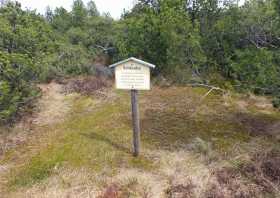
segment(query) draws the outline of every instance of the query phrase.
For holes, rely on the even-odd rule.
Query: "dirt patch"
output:
[[[94,95],[98,94],[98,91],[112,86],[112,81],[107,79],[103,77],[87,76],[89,77],[82,77],[78,79],[73,79],[68,81],[64,86],[64,88],[63,88],[65,93],[79,93],[83,95]]]
[[[39,125],[45,125],[54,124],[60,122],[64,120],[66,115],[70,109],[70,104],[65,98],[65,94],[63,94],[63,89],[62,85],[54,82],[52,82],[48,84],[43,84],[39,85],[40,88],[42,92],[42,97],[39,101],[38,106],[39,111],[36,117],[33,121],[34,124]]]

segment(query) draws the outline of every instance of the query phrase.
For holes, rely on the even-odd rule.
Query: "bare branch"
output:
[[[210,85],[198,83],[193,83],[195,84],[189,84],[190,86],[195,87],[200,87],[211,88],[209,89],[220,91],[224,93],[225,92],[226,92],[224,89]]]

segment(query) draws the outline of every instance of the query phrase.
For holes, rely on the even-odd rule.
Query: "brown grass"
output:
[[[279,157],[280,151],[270,151],[258,153],[253,156],[250,161],[243,164],[238,168],[230,167],[224,167],[213,171],[213,176],[207,187],[208,188],[205,192],[204,196],[211,198],[248,198],[254,197],[257,198],[263,198],[269,196],[278,197],[280,192],[279,173],[280,168],[279,165]]]
[[[186,183],[184,184],[176,185],[172,185],[166,190],[166,194],[167,198],[193,198],[195,195],[194,190],[195,186],[193,185],[191,181],[186,181]]]

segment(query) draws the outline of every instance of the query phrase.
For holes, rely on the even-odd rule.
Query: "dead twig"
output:
[[[203,87],[213,89],[212,91],[215,90],[220,91],[224,93],[227,91],[221,88],[210,85],[198,83],[193,83],[195,84],[189,84],[190,86],[195,87]]]

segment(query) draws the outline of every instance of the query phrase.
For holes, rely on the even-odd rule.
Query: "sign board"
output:
[[[136,158],[140,152],[140,120],[138,104],[138,90],[150,90],[150,69],[155,67],[155,65],[151,64],[135,58],[130,58],[112,65],[109,67],[115,69],[116,88],[119,89],[124,89],[131,90],[131,102],[132,112],[133,134],[133,153]]]
[[[134,90],[150,90],[150,70],[151,68],[155,68],[155,66],[149,63],[140,60],[135,58],[129,58],[129,59],[122,61],[111,66],[109,67],[111,68],[115,68],[115,73],[116,87],[117,89]]]

